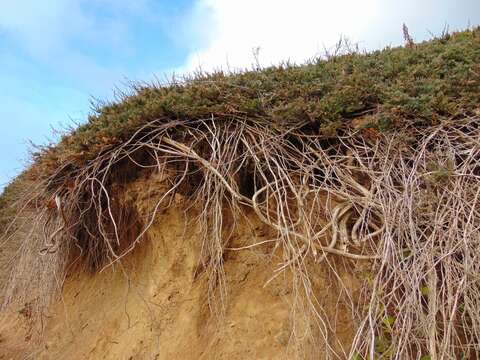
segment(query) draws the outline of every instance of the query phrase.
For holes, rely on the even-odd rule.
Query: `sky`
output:
[[[0,152],[0,189],[27,166],[31,144],[46,144],[56,140],[58,131],[86,121],[93,100],[112,100],[115,89],[126,89],[130,81],[166,81],[173,75],[187,74],[199,69],[206,71],[217,69],[234,70],[251,68],[258,63],[264,67],[286,61],[301,63],[332,50],[341,37],[346,38],[363,50],[372,50],[403,43],[402,24],[406,24],[415,41],[421,41],[440,34],[445,27],[454,30],[480,25],[480,0],[474,0],[244,0],[240,1],[226,0],[41,0],[0,0]]]

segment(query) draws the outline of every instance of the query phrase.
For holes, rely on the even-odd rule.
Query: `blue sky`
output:
[[[174,73],[190,72],[200,67],[205,70],[222,67],[231,69],[250,67],[254,62],[252,49],[259,47],[259,61],[264,65],[274,64],[286,59],[299,63],[322,54],[344,35],[364,49],[375,49],[402,43],[401,25],[406,22],[414,39],[419,41],[430,37],[430,33],[439,34],[447,23],[450,29],[461,29],[480,24],[480,0],[338,0],[334,1],[286,0],[184,0],[180,1],[126,0],[0,0],[0,122],[2,134],[0,145],[0,188],[23,169],[28,160],[28,140],[43,144],[53,139],[52,126],[57,129],[86,120],[92,98],[111,99],[115,87],[124,88],[128,80],[152,80],[155,76],[162,80]]]

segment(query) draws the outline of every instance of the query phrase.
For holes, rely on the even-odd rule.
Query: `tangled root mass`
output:
[[[294,275],[294,286],[318,329],[314,343],[328,345],[327,331],[331,326],[323,316],[311,285],[309,266],[324,264],[334,271],[338,257],[355,267],[358,262],[369,263],[361,302],[351,303],[358,328],[349,356],[368,357],[417,358],[428,354],[433,358],[469,358],[477,354],[480,337],[480,213],[480,131],[477,118],[469,118],[424,129],[408,129],[402,134],[384,134],[359,128],[346,128],[333,140],[308,135],[299,130],[286,130],[238,118],[219,121],[212,118],[198,121],[151,122],[141,128],[126,142],[100,154],[80,170],[70,171],[68,164],[34,190],[19,206],[17,215],[5,241],[14,237],[24,239],[15,257],[4,304],[29,301],[33,298],[40,314],[58,293],[66,274],[76,264],[85,264],[92,272],[117,264],[145,238],[159,211],[173,204],[174,195],[180,193],[201,210],[195,216],[203,224],[202,265],[209,273],[212,310],[221,313],[227,300],[222,264],[228,245],[228,233],[223,226],[226,215],[235,218],[251,210],[276,232],[275,247],[282,249],[284,264],[279,271],[289,269]],[[119,199],[123,185],[146,173],[160,175],[166,190],[156,197],[147,218],[139,216],[133,205]],[[331,358],[341,357],[331,348]]]

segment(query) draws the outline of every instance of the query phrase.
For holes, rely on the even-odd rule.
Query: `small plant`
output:
[[[409,32],[408,28],[405,23],[403,23],[402,27],[404,42],[405,40],[405,46],[408,48],[413,48],[415,45],[414,41]]]
[[[453,165],[451,161],[449,161],[444,165],[434,161],[429,161],[427,164],[427,171],[429,172],[428,179],[431,184],[436,185],[441,185],[446,183],[451,176],[453,172]]]

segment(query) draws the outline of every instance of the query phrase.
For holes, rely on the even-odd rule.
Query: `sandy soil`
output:
[[[69,276],[65,284],[61,301],[53,306],[46,320],[46,329],[42,339],[30,332],[26,320],[29,311],[18,311],[0,324],[0,359],[230,359],[266,359],[325,358],[335,350],[340,358],[345,358],[342,348],[348,349],[354,330],[349,310],[339,298],[341,291],[340,282],[353,291],[359,284],[346,269],[340,276],[340,281],[329,273],[328,266],[320,264],[313,268],[315,294],[329,318],[337,323],[337,327],[327,331],[332,350],[319,342],[315,348],[307,336],[302,340],[302,330],[311,329],[311,323],[296,329],[296,342],[292,335],[293,325],[291,307],[295,298],[291,274],[287,270],[268,283],[281,261],[279,250],[272,255],[272,246],[265,245],[239,251],[228,251],[225,257],[227,296],[225,303],[225,315],[222,319],[213,315],[208,304],[208,278],[197,267],[201,243],[199,227],[185,222],[185,212],[175,207],[160,215],[148,235],[148,241],[143,242],[119,264],[95,275],[79,272]],[[237,223],[230,247],[240,247],[268,239],[271,234],[254,216]]]

